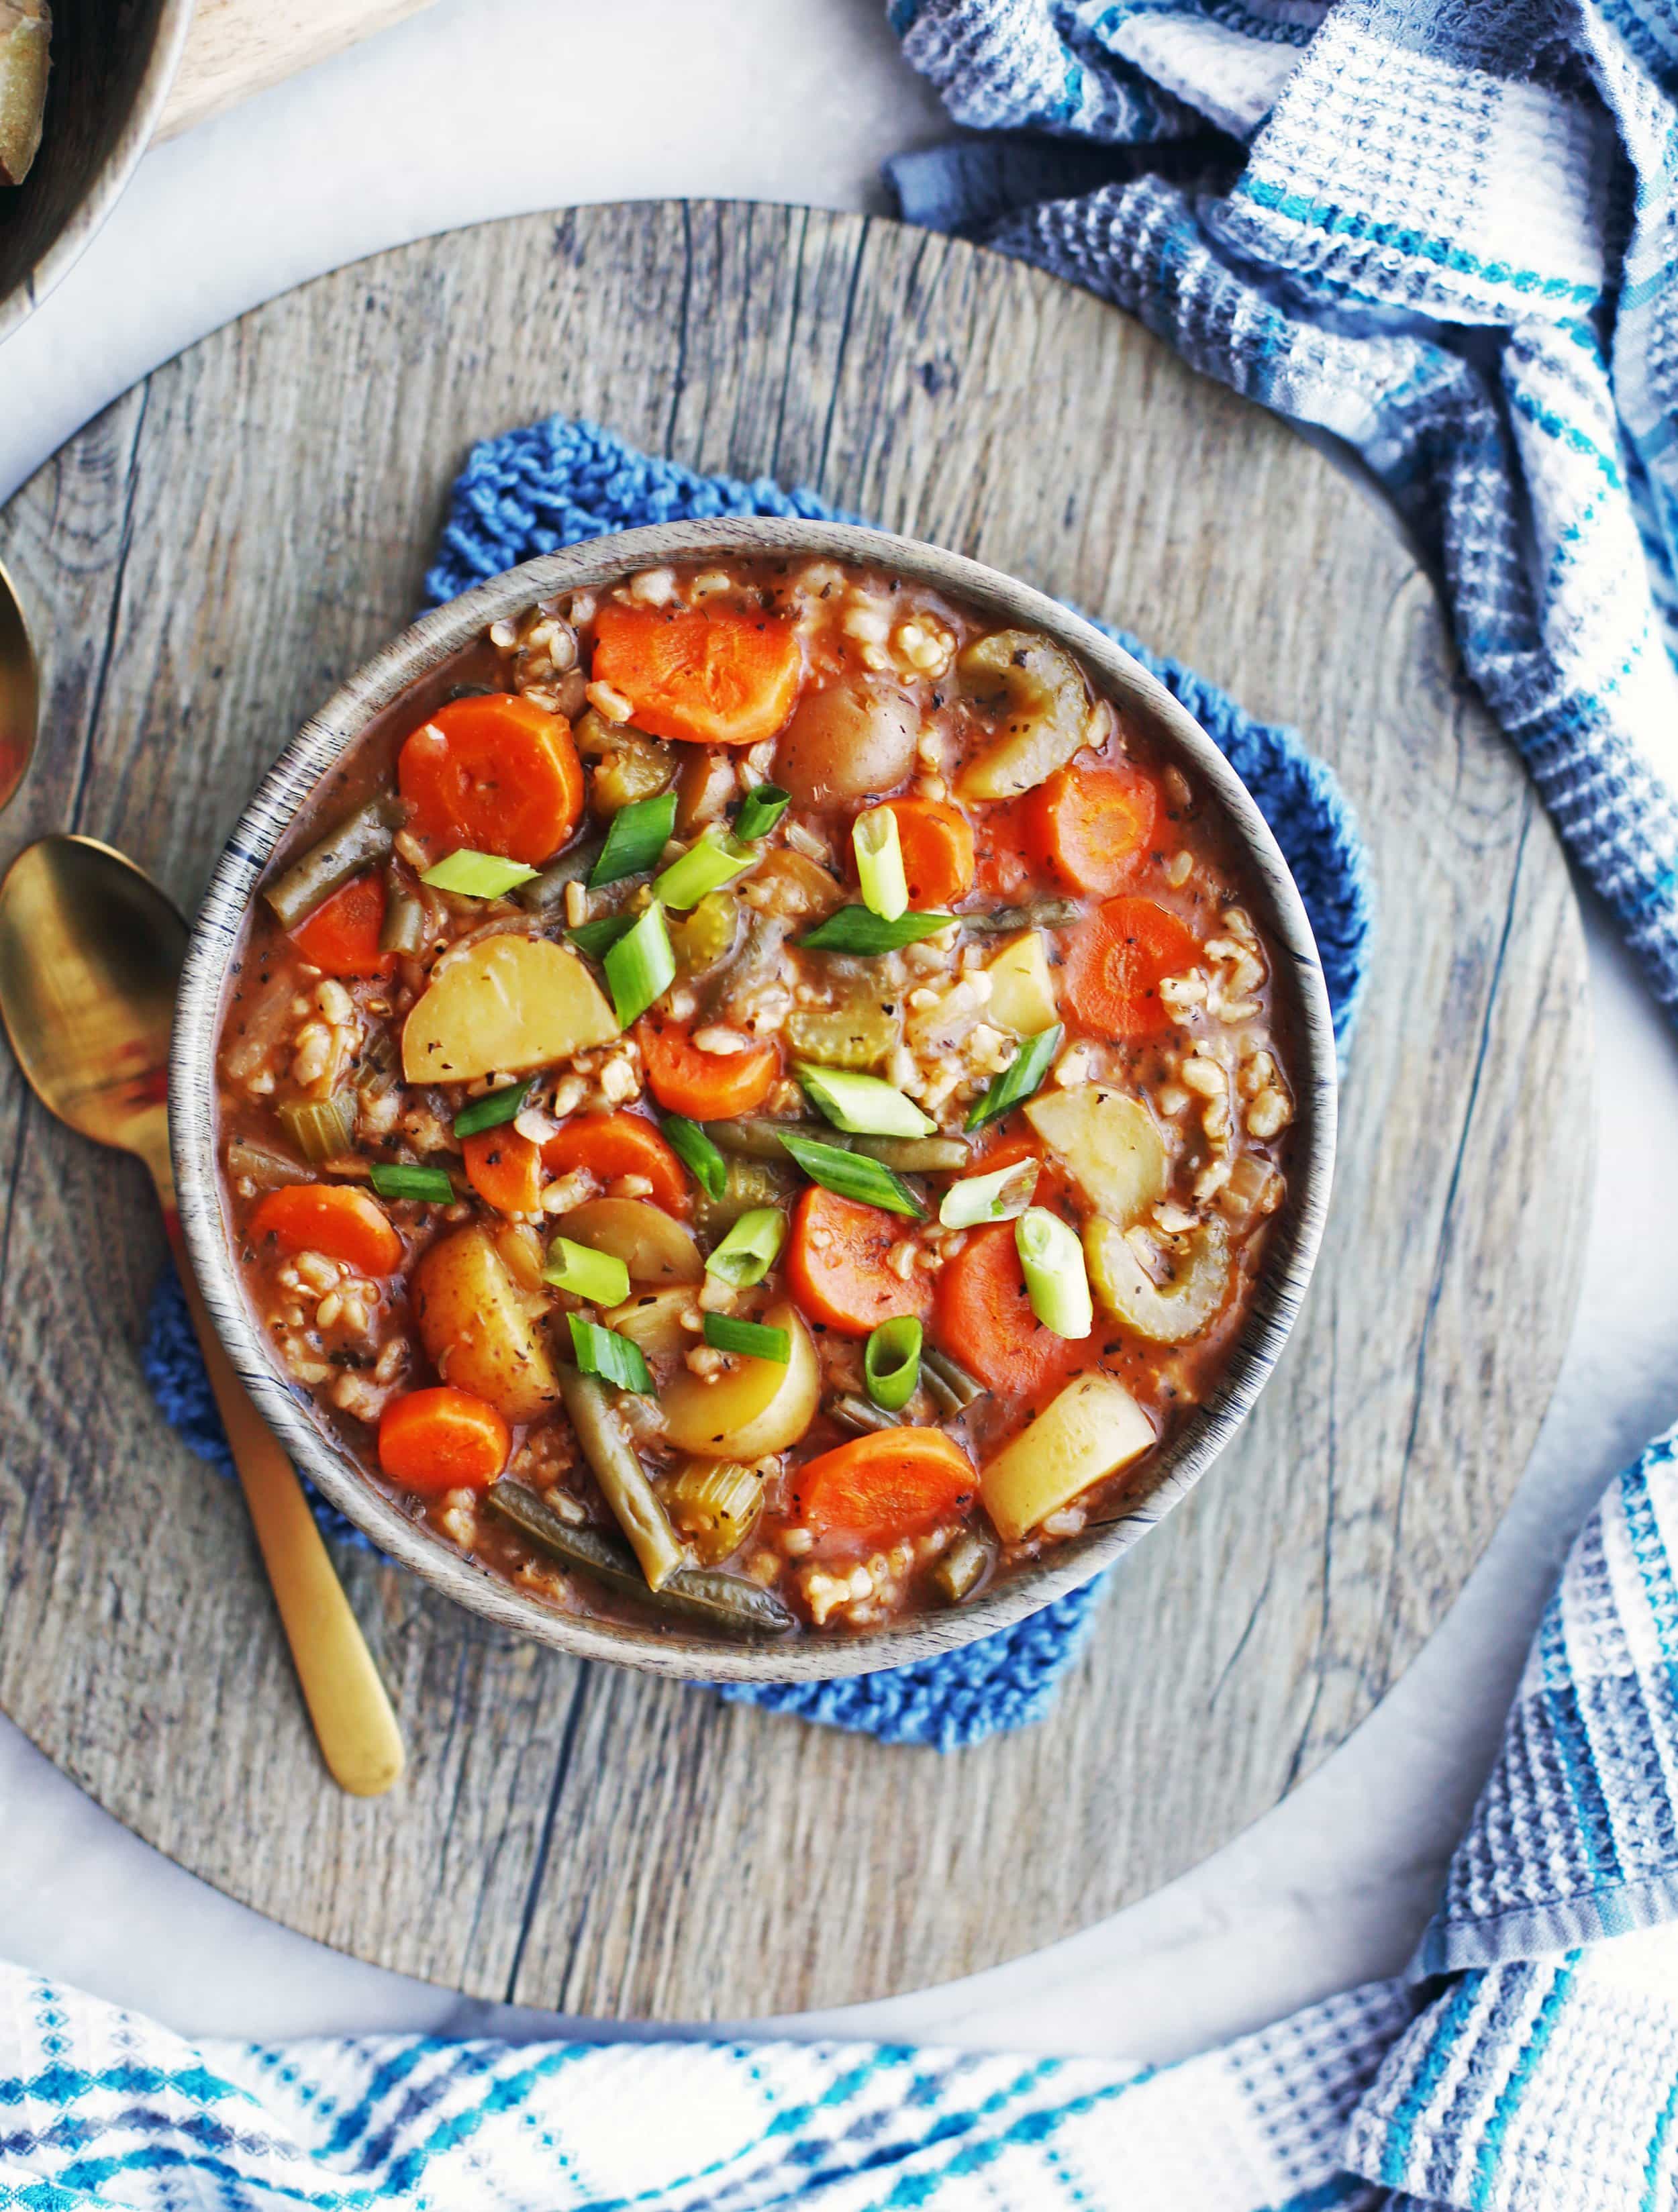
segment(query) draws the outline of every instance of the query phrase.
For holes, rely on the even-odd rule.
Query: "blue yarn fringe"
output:
[[[697,472],[643,453],[596,425],[557,416],[476,445],[454,486],[436,560],[424,583],[429,605],[439,604],[525,561],[595,537],[662,521],[750,514],[858,521],[809,491]],[[1222,750],[1265,814],[1297,881],[1320,949],[1341,1055],[1349,1042],[1367,976],[1374,904],[1365,851],[1338,781],[1292,728],[1255,721],[1224,693],[1176,662],[1154,655],[1127,633],[1099,625],[1164,683]],[[899,1742],[952,1750],[1038,1719],[1088,1637],[1099,1583],[1068,1595],[1014,1628],[935,1660],[830,1683],[723,1686],[723,1698]],[[142,1366],[161,1411],[192,1452],[225,1474],[233,1468],[179,1283],[170,1269],[159,1283],[149,1318]],[[328,1534],[365,1545],[362,1534],[311,1490],[315,1514]]]

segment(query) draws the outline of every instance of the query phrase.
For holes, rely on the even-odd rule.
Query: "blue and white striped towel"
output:
[[[0,2208],[64,2212],[100,2205],[149,2212],[745,2212],[795,2204],[826,2212],[1673,2212],[1678,2184],[1678,1431],[1620,1476],[1581,1536],[1543,1621],[1491,1778],[1409,1982],[1371,1984],[1215,2053],[1165,2069],[836,2044],[457,2044],[398,2036],[198,2047],[94,1999],[0,1966]]]
[[[906,57],[932,79],[956,119],[991,136],[899,158],[888,172],[909,219],[968,232],[1088,287],[1141,317],[1199,369],[1359,449],[1444,580],[1466,666],[1525,758],[1575,860],[1613,911],[1669,1015],[1678,1007],[1678,8],[1669,0],[891,0]],[[1278,587],[1316,592],[1331,619],[1334,579],[1292,575]]]

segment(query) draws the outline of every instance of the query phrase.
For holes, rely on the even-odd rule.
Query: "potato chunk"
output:
[[[1005,630],[978,638],[962,653],[956,665],[964,694],[1000,727],[997,739],[966,764],[956,779],[956,794],[964,800],[993,801],[1012,799],[1046,780],[1085,746],[1098,744],[1110,723],[1105,709],[1097,709],[1083,672],[1067,653],[1047,638],[1027,631]]]
[[[1097,1371],[1079,1376],[1067,1384],[1037,1419],[1016,1437],[980,1472],[978,1489],[988,1513],[1005,1542],[1018,1541],[1043,1520],[1140,1456],[1156,1442],[1150,1419],[1123,1385],[1110,1375]]]
[[[1153,1281],[1126,1234],[1111,1222],[1094,1217],[1085,1224],[1084,1241],[1091,1282],[1103,1306],[1131,1333],[1154,1342],[1176,1344],[1201,1334],[1220,1311],[1228,1291],[1231,1270],[1228,1240],[1221,1223],[1207,1221],[1183,1237],[1161,1240],[1172,1267],[1172,1279],[1163,1285]]]
[[[693,1233],[683,1224],[647,1200],[603,1198],[587,1202],[561,1218],[557,1226],[567,1238],[623,1260],[633,1284],[658,1287],[701,1282],[705,1270]]]
[[[444,1382],[485,1400],[512,1422],[535,1420],[559,1398],[557,1377],[544,1339],[489,1234],[472,1225],[447,1237],[424,1252],[416,1269],[413,1299],[415,1318],[427,1355]]]
[[[842,680],[806,694],[777,743],[775,777],[799,805],[822,806],[838,799],[888,793],[915,771],[919,714],[912,698],[891,683]]]
[[[1091,1208],[1123,1227],[1131,1224],[1147,1206],[1164,1197],[1167,1181],[1165,1149],[1160,1133],[1143,1103],[1102,1084],[1091,1083],[1041,1093],[1023,1108],[1028,1120],[1072,1177]]]
[[[766,1326],[787,1329],[792,1341],[787,1365],[746,1357],[713,1381],[684,1370],[660,1395],[667,1438],[677,1449],[703,1459],[753,1463],[799,1441],[815,1416],[820,1396],[819,1368],[812,1340],[802,1318],[788,1302],[772,1305],[762,1316]]]
[[[701,1342],[700,1311],[695,1290],[686,1286],[633,1293],[627,1301],[601,1314],[603,1324],[635,1342],[647,1357],[679,1355]]]
[[[403,1073],[408,1083],[469,1082],[495,1073],[517,1075],[556,1063],[617,1036],[619,1027],[603,994],[579,957],[551,941],[510,933],[489,938],[441,963],[429,985],[409,1014],[403,1032]]]
[[[1042,932],[1033,929],[1012,941],[987,964],[992,988],[985,1018],[995,1025],[1024,1039],[1052,1026],[1057,1018],[1055,986]]]

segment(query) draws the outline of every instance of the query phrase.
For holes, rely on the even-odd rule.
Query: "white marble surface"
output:
[[[591,199],[709,192],[851,206],[878,204],[877,163],[895,148],[943,135],[937,106],[901,62],[871,0],[447,0],[430,12],[151,155],[105,232],[58,294],[0,356],[0,499],[82,421],[152,366],[241,310],[325,269],[384,246],[479,218]],[[1575,1526],[1606,1478],[1674,1413],[1673,1314],[1678,1308],[1678,1200],[1669,1133],[1678,1127],[1678,1059],[1621,954],[1592,920],[1592,976],[1600,1046],[1597,1127],[1578,1132],[1598,1158],[1596,1216],[1580,1314],[1561,1385],[1517,1503],[1455,1611],[1395,1693],[1351,1742],[1280,1809],[1173,1887],[1077,1938],[973,1980],[791,2026],[1159,2059],[1197,2048],[1321,1993],[1402,1966],[1489,1758],[1531,1626]],[[0,1722],[0,1952],[195,2032],[260,2036],[373,2027],[553,2032],[550,2015],[499,2013],[335,1956],[224,1899],[135,1841]]]

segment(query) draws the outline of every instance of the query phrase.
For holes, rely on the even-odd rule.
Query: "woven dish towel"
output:
[[[0,2205],[27,2212],[1672,2212],[1678,2198],[1678,1455],[1667,1437],[1617,1480],[1581,1535],[1536,1638],[1495,1771],[1456,1859],[1418,1970],[1446,1979],[1366,1985],[1218,2051],[1165,2069],[834,2043],[495,2044],[384,2035],[195,2048],[139,2016],[0,1965]]]
[[[887,169],[904,216],[1036,262],[1137,314],[1201,371],[1358,447],[1444,580],[1464,664],[1525,760],[1572,856],[1610,908],[1669,1018],[1678,1006],[1678,8],[1669,0],[890,0],[906,58],[933,82],[954,119],[988,135],[899,157]]]
[[[808,492],[707,476],[640,452],[598,427],[558,416],[477,445],[455,484],[439,553],[427,581],[428,604],[436,605],[526,560],[595,537],[652,523],[739,514],[831,518],[836,512]],[[721,1695],[896,1741],[953,1748],[1039,1717],[1086,1634],[1098,1583],[1072,1593],[1014,1628],[933,1661],[829,1683],[728,1686]],[[1371,937],[1371,896],[1365,849],[1332,772],[1312,757],[1292,731],[1254,721],[1220,691],[1114,631],[1190,709],[1237,769],[1268,819],[1300,887],[1323,961],[1338,1041],[1345,1048],[1364,984]],[[194,1452],[230,1475],[232,1465],[178,1282],[171,1272],[160,1282],[142,1355],[145,1374],[161,1408]],[[365,1540],[321,1498],[316,1513],[331,1533]]]

